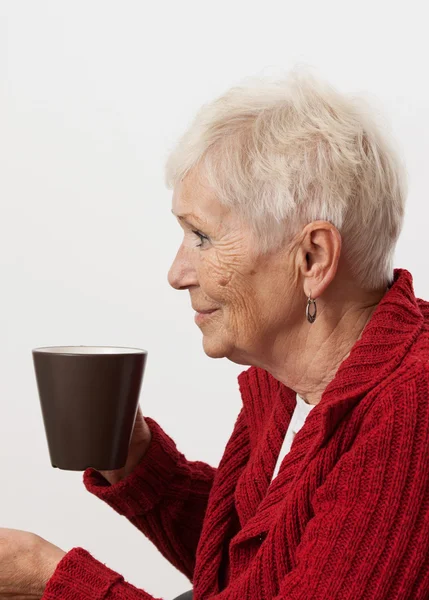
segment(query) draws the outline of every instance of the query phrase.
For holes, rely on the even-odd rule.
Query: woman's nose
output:
[[[198,284],[197,280],[196,271],[192,264],[189,255],[189,251],[182,245],[179,249],[168,274],[168,280],[170,285],[177,290],[183,289],[187,289],[192,286],[196,286]]]

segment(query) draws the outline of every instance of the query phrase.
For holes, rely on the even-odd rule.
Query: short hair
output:
[[[189,127],[168,156],[165,168],[165,183],[170,190],[193,168],[204,178],[220,202],[237,210],[252,227],[262,252],[267,252],[297,234],[304,225],[316,220],[328,220],[341,232],[344,252],[356,281],[364,288],[373,289],[384,286],[392,280],[394,251],[402,226],[407,188],[405,167],[388,133],[376,120],[376,113],[363,98],[342,93],[307,72],[295,69],[281,78],[249,77],[200,109]]]

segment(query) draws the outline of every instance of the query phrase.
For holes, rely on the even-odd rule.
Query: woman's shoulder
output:
[[[406,378],[408,369],[419,368],[417,367],[422,366],[421,374],[423,377],[429,365],[429,302],[421,299],[416,299],[423,318],[423,324],[416,338],[411,345],[407,353],[404,355],[403,364],[401,364],[401,375]]]
[[[363,402],[362,432],[375,426],[382,428],[385,424],[388,428],[394,423],[404,426],[415,423],[416,419],[427,421],[429,429],[429,345],[426,350],[417,352],[411,351],[407,354],[401,364],[389,378],[378,385]]]

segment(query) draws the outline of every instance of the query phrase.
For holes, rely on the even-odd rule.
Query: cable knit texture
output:
[[[85,487],[131,521],[144,535],[148,536],[163,555],[193,582],[195,600],[425,600],[429,597],[429,400],[428,395],[429,303],[415,297],[410,272],[396,268],[392,284],[357,341],[296,436],[276,479],[269,485],[277,457],[296,402],[295,393],[261,369],[252,367],[238,377],[243,406],[218,468],[186,460],[163,430],[152,420],[148,420],[153,436],[149,451],[134,472],[112,487],[92,468],[84,473]],[[149,600],[155,597],[132,586],[81,548],[74,548],[62,559],[46,588],[43,600]]]

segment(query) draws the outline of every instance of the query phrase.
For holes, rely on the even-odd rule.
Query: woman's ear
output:
[[[303,277],[304,285],[304,292],[308,298],[311,292],[311,298],[317,298],[324,292],[334,278],[338,268],[339,259],[341,254],[342,242],[341,235],[336,227],[326,221],[316,221],[307,225],[303,230],[302,247],[304,258],[301,264],[301,273]]]

